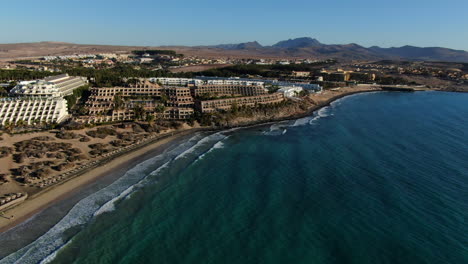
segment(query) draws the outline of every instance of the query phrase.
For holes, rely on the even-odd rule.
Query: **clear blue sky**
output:
[[[447,0],[443,1],[427,0],[300,0],[230,0],[226,1],[198,0],[189,1],[173,0],[111,0],[0,0],[0,43],[32,42],[41,41],[60,41],[93,44],[152,45],[206,45],[226,43],[237,43],[256,40],[265,45],[270,45],[280,40],[291,38],[307,36],[313,37],[326,44],[357,43],[364,46],[378,45],[384,47],[408,45],[425,46],[438,46],[468,50],[468,0]]]

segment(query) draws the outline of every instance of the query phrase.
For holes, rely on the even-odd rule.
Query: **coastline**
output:
[[[209,127],[199,128],[192,128],[174,132],[173,135],[166,135],[156,140],[145,143],[135,149],[111,158],[100,166],[84,172],[64,182],[46,189],[34,195],[22,203],[10,209],[8,209],[6,215],[14,215],[15,219],[7,220],[1,217],[0,222],[0,234],[2,235],[10,231],[17,232],[14,229],[29,221],[36,221],[35,216],[59,203],[70,199],[97,181],[110,175],[114,175],[108,184],[122,176],[129,169],[149,158],[157,154],[162,153],[167,146],[192,135],[198,132],[213,132],[233,128],[238,128],[260,126],[267,125],[271,123],[288,120],[293,120],[309,116],[324,107],[328,106],[333,102],[344,97],[357,94],[380,91],[381,90],[358,90],[360,91],[342,92],[333,96],[326,100],[307,109],[304,113],[283,117],[246,123],[236,126],[213,128]],[[12,253],[33,241],[25,241],[19,246],[10,249],[8,253],[1,252],[0,255],[4,257]]]
[[[22,203],[9,209],[7,209],[5,215],[15,215],[14,219],[8,220],[4,218],[0,218],[0,234],[7,231],[28,219],[49,206],[53,203],[67,198],[74,192],[87,185],[105,174],[108,174],[123,167],[129,167],[128,165],[140,160],[146,153],[153,152],[164,145],[166,145],[184,136],[191,135],[205,129],[194,128],[175,132],[171,135],[168,135],[154,142],[149,142],[140,146],[133,150],[111,158],[106,162],[95,168],[77,175],[63,182],[45,189],[38,193],[33,195],[28,199]]]

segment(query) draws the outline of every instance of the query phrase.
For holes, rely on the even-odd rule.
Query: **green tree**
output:
[[[124,109],[125,105],[125,101],[124,100],[121,91],[114,96],[114,110],[119,110]]]
[[[144,119],[146,115],[146,111],[142,105],[140,104],[136,104],[133,109],[134,114],[135,118],[135,120],[142,120]]]
[[[147,114],[146,117],[146,121],[151,125],[153,124],[155,120],[155,116],[150,114]]]
[[[162,104],[160,104],[155,107],[155,112],[159,113],[163,113],[165,110],[165,106]]]

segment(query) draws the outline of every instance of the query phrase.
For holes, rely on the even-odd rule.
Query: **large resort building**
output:
[[[218,97],[221,96],[255,96],[265,94],[269,91],[265,89],[263,85],[253,85],[231,84],[202,84],[204,85],[195,86],[193,89],[193,97],[214,96]]]
[[[197,102],[197,109],[203,113],[210,113],[222,110],[226,111],[231,109],[233,105],[253,107],[258,105],[262,105],[273,104],[283,102],[284,98],[283,94],[279,93],[275,93],[271,94],[266,94],[253,96],[239,97],[211,100],[201,101]]]
[[[13,97],[9,98],[0,98],[0,123],[4,126],[7,122],[12,123],[18,123],[22,121],[26,124],[31,125],[37,123],[59,123],[66,119],[68,115],[67,107],[67,103],[64,98],[56,97],[44,97],[40,98],[20,97]]]
[[[74,77],[64,74],[62,75],[48,77],[42,80],[28,81],[21,82],[11,90],[12,97],[4,98],[0,99],[0,124],[25,122],[23,123],[30,125],[37,123],[59,123],[63,121],[68,117],[67,102],[63,97],[72,94],[74,89],[88,84],[86,78],[80,77]]]
[[[89,116],[84,119],[88,122],[108,122],[130,120],[135,118],[134,108],[142,107],[146,113],[162,119],[177,120],[184,120],[193,116],[195,108],[203,113],[229,110],[234,103],[240,106],[252,106],[277,103],[284,100],[283,94],[277,93],[269,94],[262,82],[253,82],[233,80],[213,80],[205,81],[194,79],[172,78],[151,78],[147,80],[142,80],[137,84],[126,87],[98,88],[92,88],[86,106],[89,111]],[[160,110],[163,105],[164,112]]]
[[[130,120],[135,119],[135,113],[134,109],[137,107],[142,107],[146,113],[162,119],[175,120],[184,120],[190,118],[194,113],[194,103],[190,88],[186,87],[163,87],[158,84],[147,81],[127,87],[97,88],[91,88],[91,94],[85,104],[89,111],[89,116],[82,121],[97,123]],[[116,102],[118,98],[124,103],[120,107]],[[164,111],[160,112],[160,106],[163,106]]]
[[[67,96],[72,94],[75,89],[88,84],[85,77],[74,77],[67,74],[61,75],[48,77],[42,80],[29,81],[25,81],[21,82],[12,89],[11,93],[15,95],[27,96],[42,97],[62,97]]]

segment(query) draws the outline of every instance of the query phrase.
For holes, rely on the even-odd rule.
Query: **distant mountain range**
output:
[[[127,52],[138,49],[159,49],[174,50],[185,55],[215,58],[302,58],[325,59],[333,58],[341,61],[362,60],[366,61],[389,60],[411,60],[457,62],[468,63],[468,52],[464,51],[438,47],[431,47],[425,48],[410,46],[383,48],[375,46],[367,48],[357,44],[324,44],[314,38],[305,37],[281,41],[271,46],[263,46],[256,41],[243,43],[208,46],[162,46],[158,47],[144,46],[93,45],[56,42],[19,43],[11,44],[0,44],[0,62],[21,58],[29,58],[48,55],[91,54],[111,52]]]
[[[315,39],[308,37],[297,38],[281,41],[271,46],[263,46],[256,41],[236,44],[226,44],[211,46],[203,46],[210,48],[222,49],[232,51],[238,50],[254,54],[256,53],[264,55],[269,54],[298,57],[304,57],[309,56],[320,58],[334,58],[344,60],[368,60],[391,59],[403,59],[410,60],[433,61],[468,62],[468,53],[467,51],[436,47],[420,47],[408,46],[387,48],[383,48],[375,46],[368,48],[355,44],[324,44]]]

